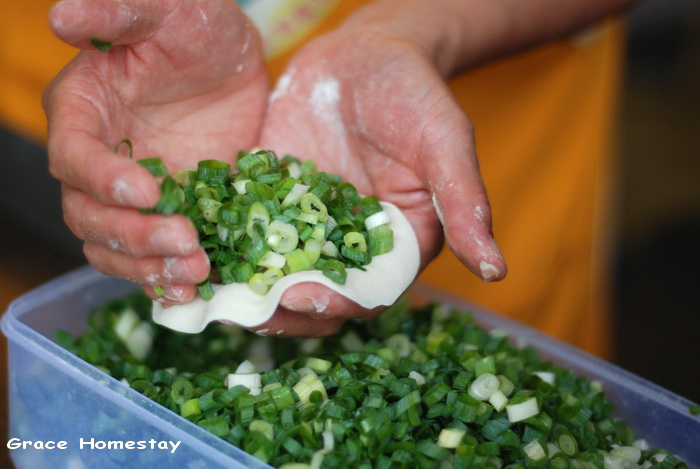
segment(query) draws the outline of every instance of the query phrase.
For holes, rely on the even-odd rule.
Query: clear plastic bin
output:
[[[134,284],[102,275],[91,268],[85,267],[63,276],[21,297],[12,303],[2,319],[2,329],[9,341],[9,397],[10,423],[9,436],[15,444],[21,441],[65,442],[66,449],[11,449],[11,456],[17,468],[65,467],[70,469],[147,467],[158,463],[166,467],[191,468],[263,468],[270,467],[157,404],[73,355],[54,343],[55,330],[62,329],[77,335],[87,329],[86,318],[90,310],[108,300],[121,297],[137,288]],[[652,444],[671,450],[693,467],[700,467],[700,418],[689,413],[691,402],[621,369],[506,318],[450,298],[437,291],[417,288],[418,294],[473,312],[478,322],[484,327],[505,329],[516,343],[533,345],[548,359],[579,374],[603,381],[607,396],[616,404],[616,413]],[[113,446],[134,442],[132,449]],[[174,453],[169,442],[179,442]]]

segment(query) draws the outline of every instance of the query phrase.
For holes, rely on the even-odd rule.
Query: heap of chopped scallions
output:
[[[273,284],[285,275],[312,269],[320,270],[327,277],[339,284],[345,284],[348,268],[362,269],[372,261],[373,257],[393,250],[393,231],[389,226],[390,220],[376,196],[361,196],[353,185],[336,175],[317,171],[314,163],[309,160],[303,161],[288,155],[281,159],[272,151],[239,152],[235,168],[226,162],[215,160],[200,161],[196,170],[184,170],[170,177],[161,159],[156,157],[139,160],[154,176],[163,177],[161,199],[153,211],[164,214],[179,213],[188,216],[197,228],[201,244],[211,261],[211,275],[199,287],[200,297],[210,299],[214,294],[212,284],[248,283],[252,291],[264,295]]]
[[[683,468],[687,465],[668,452],[649,448],[643,440],[636,440],[631,428],[612,415],[613,406],[606,398],[601,384],[542,360],[532,347],[516,348],[503,333],[481,329],[470,316],[439,305],[409,308],[404,300],[372,322],[350,322],[338,336],[322,339],[288,339],[257,336],[237,328],[210,325],[202,334],[189,335],[158,327],[150,323],[150,300],[140,293],[108,303],[91,313],[88,333],[76,339],[59,332],[59,344],[165,407],[271,465],[282,468],[533,468]],[[132,343],[134,331],[148,329],[150,341]]]

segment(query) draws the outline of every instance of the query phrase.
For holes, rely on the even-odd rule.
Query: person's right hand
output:
[[[51,27],[58,38],[82,50],[48,88],[43,99],[49,123],[49,163],[51,174],[62,182],[64,215],[69,228],[83,241],[87,260],[100,271],[141,283],[153,298],[153,285],[163,286],[165,303],[182,303],[196,296],[196,283],[206,279],[210,264],[198,241],[196,230],[184,216],[144,215],[134,208],[153,208],[160,197],[160,183],[134,160],[148,156],[161,156],[171,173],[208,158],[235,161],[235,151],[256,145],[267,101],[268,86],[259,36],[251,23],[232,0],[64,0],[56,5],[50,15]],[[124,144],[118,154],[112,150],[125,137],[135,142],[134,159],[127,158]],[[91,43],[92,39],[112,43],[114,49],[103,54]]]

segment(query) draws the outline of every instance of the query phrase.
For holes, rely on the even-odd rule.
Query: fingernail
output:
[[[115,179],[112,183],[112,197],[119,203],[131,207],[148,208],[154,206],[157,202],[157,193],[159,189],[155,185],[156,183],[154,178],[154,186],[149,189],[140,185],[136,186],[123,179]],[[152,200],[154,196],[156,199]]]
[[[192,281],[192,273],[187,260],[175,257],[164,258],[164,270],[163,275],[170,280],[174,279],[184,281]]]
[[[500,271],[497,267],[492,264],[485,261],[481,261],[479,265],[482,280],[486,283],[490,283],[492,281],[496,280],[500,275]]]
[[[321,313],[325,312],[330,302],[329,296],[322,294],[317,296],[309,297],[292,292],[286,292],[283,296],[280,302],[280,305],[287,309],[300,313]]]
[[[163,287],[164,294],[163,296],[168,300],[174,302],[180,303],[184,302],[187,298],[185,296],[185,289],[179,286],[170,285]]]
[[[482,280],[487,283],[500,279],[504,274],[504,272],[498,265],[505,267],[505,262],[501,252],[493,237],[490,237],[489,241],[490,243],[488,251],[479,265],[480,272]]]
[[[159,252],[165,255],[186,255],[191,253],[197,245],[189,241],[187,235],[183,236],[180,231],[170,226],[162,226],[157,228],[151,233],[150,240],[151,245]]]

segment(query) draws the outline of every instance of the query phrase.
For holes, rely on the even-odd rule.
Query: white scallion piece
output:
[[[237,368],[236,371],[237,374],[243,374],[256,373],[259,371],[258,370],[253,363],[248,360],[244,360]]]
[[[261,433],[267,437],[271,442],[274,438],[274,427],[269,423],[265,421],[261,420],[253,420],[249,426],[249,431],[256,431]]]
[[[264,254],[262,258],[258,261],[257,265],[263,267],[267,268],[271,268],[282,269],[286,262],[286,258],[281,254],[277,253],[273,251],[269,251]]]
[[[503,410],[506,406],[508,402],[508,399],[501,390],[496,390],[488,399],[489,403],[493,406],[496,411],[499,412]]]
[[[328,395],[323,383],[313,371],[309,370],[310,372],[302,376],[302,377],[298,383],[294,385],[293,389],[299,398],[298,405],[301,409],[309,405],[311,393],[315,391],[319,391],[324,399],[327,399]]]
[[[233,183],[234,191],[235,189],[238,194],[245,194],[247,193],[246,188],[246,183],[251,182],[248,178],[243,180],[237,181]]]
[[[535,439],[523,447],[523,450],[528,458],[534,461],[541,461],[547,457],[546,449],[539,440]]]
[[[114,331],[117,336],[126,342],[126,341],[133,330],[137,327],[141,320],[137,313],[133,309],[129,308],[122,312],[114,326]]]
[[[531,397],[520,403],[507,405],[506,408],[508,419],[511,423],[520,421],[536,415],[539,413],[539,407],[535,397]]]
[[[255,388],[262,388],[261,375],[258,373],[232,373],[227,375],[226,381],[226,385],[229,389],[233,387],[238,385],[242,385],[252,390]]]
[[[331,430],[324,430],[322,433],[323,440],[324,444],[323,449],[328,451],[332,451],[334,448],[334,442],[335,442],[333,434]]]
[[[328,226],[328,232],[330,232],[337,226],[337,222],[332,216],[328,215],[326,221],[326,222]]]
[[[281,203],[281,208],[283,209],[288,207],[288,206],[297,204],[301,199],[302,196],[307,193],[310,188],[310,186],[302,184],[295,184],[289,192],[285,197]]]
[[[267,226],[266,233],[266,240],[270,247],[276,252],[282,254],[290,253],[296,249],[298,244],[298,231],[294,225],[278,220],[274,220]]]
[[[371,215],[364,220],[365,227],[368,231],[378,226],[384,225],[390,223],[390,217],[386,212],[382,210]]]
[[[421,374],[415,371],[410,371],[408,377],[415,380],[418,385],[421,385],[426,383],[426,381],[425,377]]]
[[[142,322],[132,330],[126,341],[127,348],[133,356],[140,360],[144,360],[151,350],[153,342],[153,334],[154,332],[150,324],[146,322]]]
[[[555,444],[551,442],[547,442],[547,452],[548,456],[550,459],[555,455],[562,452],[560,448]]]
[[[332,257],[337,257],[338,253],[338,250],[334,243],[328,240],[323,243],[321,250],[321,253],[327,256]]]
[[[301,173],[301,168],[299,164],[295,162],[292,162],[287,165],[287,169],[289,170],[289,174],[291,178],[298,179],[301,177],[302,171]]]
[[[438,437],[438,443],[442,448],[453,449],[458,447],[466,433],[466,429],[447,428],[443,428],[440,433]]]
[[[398,358],[403,358],[407,357],[411,354],[412,348],[412,344],[410,340],[406,335],[401,333],[397,333],[389,337],[385,342],[386,346],[395,351]]]
[[[475,399],[482,401],[488,400],[498,389],[500,384],[498,378],[493,373],[483,373],[472,382],[468,390],[469,395]]]
[[[503,394],[503,395],[507,397],[508,396],[512,393],[514,389],[514,385],[508,378],[503,375],[498,375],[499,383],[499,389]]]
[[[533,374],[537,376],[543,381],[551,385],[553,385],[555,381],[555,375],[553,372],[539,371],[537,372],[533,372]]]
[[[633,442],[633,446],[642,450],[642,451],[646,451],[650,449],[652,449],[651,448],[647,440],[642,438],[643,439],[638,439]]]
[[[220,239],[224,242],[228,239],[229,229],[224,227],[221,225],[217,225],[217,232],[219,236]]]
[[[640,448],[635,447],[631,446],[620,446],[609,451],[611,455],[619,457],[625,459],[634,463],[638,463],[641,458],[642,453]]]

